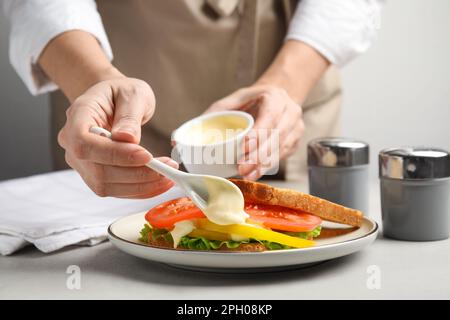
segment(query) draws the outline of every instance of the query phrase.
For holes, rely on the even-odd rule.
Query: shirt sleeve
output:
[[[335,0],[301,0],[297,7],[287,33],[286,40],[298,40],[306,43],[311,46],[319,52],[332,63],[340,67],[344,65],[360,54],[366,51],[374,41],[377,31],[380,26],[380,20],[381,8],[384,2],[383,0],[353,0],[349,1]]]
[[[112,51],[94,0],[4,0],[3,7],[5,14],[10,19],[9,57],[12,65],[31,93],[35,95],[55,90],[58,86],[53,83],[37,63],[41,53],[50,40],[61,33],[71,30],[82,30],[90,33],[95,36],[109,59],[113,58]]]

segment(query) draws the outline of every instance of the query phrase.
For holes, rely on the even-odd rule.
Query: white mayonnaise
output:
[[[206,208],[203,211],[207,218],[212,222],[221,225],[240,224],[244,224],[249,215],[244,210],[244,198],[241,192],[238,188],[230,188],[230,187],[212,179],[204,179],[209,193],[208,204]]]
[[[192,232],[195,228],[195,227],[192,221],[188,220],[184,220],[176,223],[175,222],[173,230],[171,231],[170,232],[172,236],[174,244],[175,249],[178,245],[182,237],[187,235]]]
[[[231,139],[238,134],[248,126],[247,120],[243,117],[232,115],[224,115],[207,119],[193,125],[187,130],[186,135],[189,139],[190,144],[201,145],[207,145],[225,141]]]

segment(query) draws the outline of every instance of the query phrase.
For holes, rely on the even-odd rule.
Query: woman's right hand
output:
[[[58,142],[65,150],[65,158],[67,163],[78,172],[90,188],[99,196],[109,196],[125,198],[148,198],[162,193],[173,186],[173,182],[150,169],[144,165],[152,159],[152,155],[139,145],[141,134],[141,126],[151,118],[154,112],[155,104],[155,98],[152,90],[146,82],[136,79],[124,77],[100,82],[91,87],[77,98],[68,109],[66,113],[67,119],[58,136]],[[90,133],[89,129],[93,126],[100,126],[112,132],[112,140]],[[169,158],[163,157],[158,159],[177,169],[179,164]]]

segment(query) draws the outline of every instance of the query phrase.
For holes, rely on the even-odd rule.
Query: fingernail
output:
[[[247,165],[252,165],[257,164],[257,159],[254,158],[256,158],[254,154],[250,154],[248,155],[244,158],[244,160],[243,158],[241,163]]]
[[[238,162],[238,164],[243,165],[254,165],[258,163],[257,159],[257,155],[255,152],[251,152],[253,153],[245,154]]]
[[[134,128],[130,127],[118,127],[115,131],[117,132],[128,133],[134,136],[137,134],[136,130]]]
[[[253,151],[257,148],[257,141],[256,137],[252,137],[248,136],[245,138],[247,138],[243,145],[243,149],[245,153],[249,153]]]
[[[136,131],[133,127],[127,126],[119,126],[117,129],[117,131],[123,132],[136,133]]]
[[[144,164],[151,160],[151,155],[148,151],[144,150],[139,150],[130,154],[129,159],[131,161],[140,163]]]
[[[175,168],[178,168],[179,166],[179,164],[177,162],[170,158],[165,158],[163,162]]]
[[[245,179],[250,180],[257,180],[259,178],[259,174],[258,169],[256,169],[246,176],[245,175]]]
[[[119,127],[117,128],[113,128],[112,130],[112,134],[113,140],[122,141],[122,142],[139,143],[139,135],[137,130],[132,127]]]
[[[257,167],[256,165],[252,164],[243,164],[238,167],[238,171],[241,176],[246,176],[250,173],[254,171]]]

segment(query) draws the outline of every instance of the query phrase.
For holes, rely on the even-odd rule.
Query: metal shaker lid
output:
[[[369,163],[369,146],[367,143],[348,138],[338,138],[326,137],[313,140],[308,143],[308,166],[335,167],[346,167],[360,165],[364,165]]]
[[[450,153],[441,149],[425,147],[404,147],[402,148],[393,148],[380,151],[379,156],[379,176],[397,179],[406,179],[410,180],[443,178],[450,177]]]

